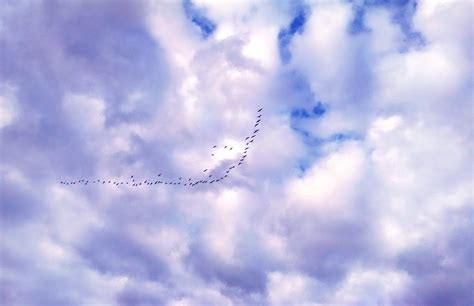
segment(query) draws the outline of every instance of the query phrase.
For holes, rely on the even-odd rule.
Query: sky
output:
[[[474,188],[473,24],[473,3],[467,0],[327,1],[231,1],[73,0],[69,1],[9,0],[0,2],[0,305],[472,305],[474,280]],[[243,163],[218,183],[188,186],[158,184],[137,186],[102,183],[60,184],[80,180],[136,181],[185,178],[202,181],[207,173],[217,176],[238,159],[262,107],[258,133]]]

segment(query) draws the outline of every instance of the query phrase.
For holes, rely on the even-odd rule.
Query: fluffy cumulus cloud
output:
[[[472,79],[473,51],[472,2],[467,0],[345,1],[99,1],[77,0],[69,1],[2,1],[0,10],[0,305],[473,305],[474,263],[473,132]],[[263,108],[259,134],[254,140],[243,163],[216,184],[131,186],[133,174],[136,183],[151,177],[196,179],[206,174],[222,173],[242,152],[259,108]],[[101,184],[63,184],[59,183],[81,180],[101,180]],[[108,180],[130,182],[130,186],[108,184]]]

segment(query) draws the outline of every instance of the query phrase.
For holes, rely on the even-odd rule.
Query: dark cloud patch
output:
[[[107,123],[112,125],[118,122],[124,121],[131,122],[146,119],[151,113],[144,110],[160,103],[160,99],[167,83],[167,68],[160,47],[147,30],[144,23],[144,7],[138,1],[104,1],[100,2],[90,1],[79,5],[65,8],[65,12],[61,13],[56,27],[61,29],[59,35],[65,53],[72,62],[80,65],[92,76],[99,86],[109,104],[107,115]],[[125,107],[131,95],[136,92],[140,93],[140,97],[135,100],[137,106],[129,109]]]
[[[474,301],[474,297],[472,293],[472,285],[474,281],[471,271],[451,271],[433,270],[433,273],[428,277],[419,277],[415,279],[417,283],[411,290],[406,299],[409,304],[433,305],[437,306],[448,305],[471,305]]]
[[[168,81],[166,63],[163,58],[162,52],[156,40],[152,38],[144,23],[145,6],[139,1],[123,1],[92,1],[52,2],[36,3],[11,12],[5,16],[4,23],[5,28],[0,39],[0,43],[3,47],[0,60],[2,67],[1,77],[19,87],[19,98],[23,107],[38,114],[36,116],[52,122],[53,127],[63,126],[60,104],[64,94],[69,92],[76,93],[87,92],[103,98],[107,103],[107,124],[113,124],[125,120],[142,120],[151,114],[146,108],[159,103]],[[125,110],[123,106],[134,92],[139,92],[141,96],[134,107]]]
[[[221,262],[214,257],[216,256],[211,254],[200,244],[194,244],[191,248],[190,252],[186,259],[186,261],[194,271],[195,270],[206,282],[219,282],[225,285],[231,291],[239,291],[246,295],[254,293],[264,293],[266,289],[266,274],[265,276],[264,266],[258,266],[256,261],[249,260],[247,261],[244,260],[235,264],[229,264]],[[243,254],[248,250],[246,249],[242,249],[238,250]]]
[[[427,305],[468,305],[474,303],[474,295],[471,289],[474,279],[474,244],[470,238],[474,229],[472,224],[467,224],[455,225],[453,230],[447,235],[447,239],[437,240],[418,244],[415,247],[399,256],[397,265],[408,273],[417,281],[407,294],[406,300],[412,303]]]
[[[149,142],[136,135],[132,136],[133,153],[125,156],[125,160],[132,164],[139,162],[145,163],[145,168],[149,170],[152,176],[158,178],[157,176],[162,173],[164,178],[165,177],[172,179],[177,179],[173,177],[169,175],[177,172],[176,166],[173,162],[171,152],[177,148],[173,144],[173,139],[163,141],[159,144],[153,142]]]
[[[97,154],[86,149],[89,140],[71,127],[70,120],[64,113],[62,102],[67,94],[86,94],[92,97],[102,98],[105,102],[106,125],[111,126],[124,122],[134,122],[146,120],[153,114],[152,110],[159,104],[168,83],[168,69],[158,42],[152,38],[145,24],[146,8],[141,1],[51,1],[32,3],[28,5],[11,6],[2,16],[2,31],[0,35],[0,80],[17,87],[17,99],[21,106],[21,119],[1,131],[2,141],[2,159],[39,178],[55,174],[57,178],[90,176],[94,174]]]
[[[116,301],[120,305],[126,306],[145,305],[161,305],[165,304],[166,300],[162,298],[159,292],[133,285],[127,285],[118,295]]]
[[[67,177],[82,177],[92,175],[95,171],[96,160],[93,153],[86,149],[86,142],[74,131],[67,126],[64,119],[46,117],[38,122],[28,122],[28,120],[7,127],[0,132],[2,139],[2,143],[1,154],[4,161],[15,166],[19,170],[33,180],[37,186],[44,183],[44,178],[47,177],[51,180],[58,181]],[[78,164],[78,160],[83,161]],[[54,155],[54,159],[50,158]]]
[[[26,222],[35,221],[42,210],[44,213],[44,208],[41,199],[37,199],[35,195],[28,190],[21,184],[12,182],[7,178],[3,177],[0,186],[0,214],[1,218],[0,222],[0,226],[4,231],[8,227]]]
[[[300,72],[295,70],[282,70],[275,78],[271,90],[271,94],[278,100],[281,107],[287,107],[289,110],[297,108],[305,108],[315,103],[317,98],[317,94],[313,92],[306,76]]]
[[[160,280],[165,278],[168,272],[166,267],[159,256],[145,246],[140,244],[135,238],[125,231],[120,229],[90,230],[89,236],[84,242],[79,244],[78,251],[86,262],[94,269],[104,273],[109,273],[113,275],[120,275],[124,274],[132,276],[139,279],[150,280]]]
[[[354,264],[364,262],[370,262],[371,253],[374,246],[371,242],[372,237],[372,233],[367,221],[363,222],[359,220],[352,220],[341,222],[326,222],[321,218],[308,219],[304,222],[300,222],[289,227],[289,232],[288,239],[291,246],[298,254],[298,264],[301,270],[306,272],[314,278],[319,280],[325,283],[334,285],[343,280]]]

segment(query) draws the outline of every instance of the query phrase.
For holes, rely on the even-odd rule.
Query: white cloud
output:
[[[377,304],[378,305],[392,305],[402,303],[402,298],[410,286],[412,281],[409,275],[404,271],[376,270],[357,268],[350,272],[346,278],[334,293],[328,304],[355,305]]]
[[[313,165],[302,178],[296,178],[288,181],[286,188],[286,192],[288,200],[288,209],[297,209],[301,210],[306,214],[310,214],[323,215],[327,218],[334,218],[341,217],[351,213],[354,207],[360,181],[363,177],[365,170],[364,160],[365,160],[363,149],[359,145],[349,143],[341,148],[340,150],[332,153],[324,159]]]
[[[468,183],[471,173],[464,165],[471,163],[468,150],[463,149],[470,146],[467,138],[451,128],[434,126],[421,122],[406,122],[396,115],[388,118],[380,118],[375,121],[369,133],[369,143],[373,149],[371,159],[377,187],[372,194],[374,203],[384,203],[384,209],[380,213],[379,224],[383,238],[383,249],[393,255],[415,246],[423,241],[430,240],[441,232],[446,225],[443,217],[455,208],[465,207],[469,200]]]
[[[185,69],[194,55],[196,48],[199,44],[199,36],[193,32],[194,28],[191,24],[187,22],[184,13],[181,2],[173,1],[161,2],[149,1],[148,5],[149,9],[147,20],[151,32],[160,44],[165,50],[166,57],[179,69]]]
[[[317,301],[317,296],[320,295],[319,300],[321,300],[320,292],[318,292],[318,282],[303,274],[295,273],[291,273],[271,272],[268,276],[268,302],[272,305],[286,305],[290,304],[305,305],[320,305]]]
[[[98,98],[81,95],[69,95],[64,98],[64,109],[72,125],[79,130],[88,131],[100,129],[101,131],[104,127],[105,119],[104,113],[105,109],[105,105],[104,101]]]
[[[367,12],[366,17],[366,23],[371,32],[370,39],[370,50],[374,57],[378,57],[383,56],[389,53],[397,52],[399,50],[404,38],[400,26],[392,21],[392,13],[385,9],[375,9]]]
[[[464,49],[464,53],[470,51],[465,47],[472,46],[472,42],[473,30],[471,25],[473,13],[472,10],[473,6],[472,2],[468,1],[435,0],[431,1],[426,0],[420,2],[413,20],[414,25],[416,29],[420,30],[427,39],[429,44],[435,44],[444,43],[446,47]]]
[[[164,58],[163,70],[170,74],[159,101],[146,107],[147,117],[136,120],[134,112],[151,93],[137,84],[121,95],[77,90],[77,83],[64,84],[63,99],[46,110],[38,106],[39,118],[28,131],[1,134],[6,160],[1,164],[4,193],[9,205],[2,202],[2,218],[11,223],[1,238],[7,264],[0,263],[0,282],[11,284],[12,296],[27,296],[20,302],[50,304],[99,303],[190,305],[201,304],[231,305],[236,304],[309,305],[342,304],[401,304],[416,288],[431,289],[431,278],[463,280],[452,271],[470,271],[466,259],[469,247],[452,246],[455,239],[463,240],[472,225],[472,151],[471,72],[469,4],[422,2],[415,11],[412,31],[419,31],[426,43],[399,50],[408,44],[392,7],[365,7],[364,24],[371,30],[354,35],[348,30],[355,14],[350,3],[315,1],[302,34],[296,34],[289,46],[293,59],[284,66],[278,56],[277,34],[294,18],[291,3],[194,1],[195,5],[217,24],[217,31],[204,40],[185,14],[181,2],[147,2],[142,18],[152,38],[125,24],[116,33],[121,39],[131,28],[135,39],[153,39]],[[162,171],[173,177],[201,176],[206,167],[210,172],[236,157],[252,129],[258,108],[264,107],[260,132],[249,151],[247,160],[223,184],[213,186],[120,188],[108,186],[57,186],[57,176],[86,168],[91,176],[126,178],[132,173],[145,179]],[[327,112],[315,119],[293,119],[284,110],[303,103],[292,98],[303,91],[298,84],[275,98],[273,81],[288,72],[294,72],[310,85],[308,104],[321,100]],[[50,39],[63,46],[64,60],[82,63],[70,48],[86,57],[95,55],[97,63],[112,66],[114,59],[102,59],[94,48],[81,50],[80,33],[70,30],[66,38]],[[83,152],[68,165],[54,163],[45,172],[35,153],[21,159],[11,157],[19,152],[38,152],[55,161],[60,151],[51,143],[69,138],[74,151]],[[0,96],[0,126],[16,126],[23,103],[12,90]],[[62,291],[49,300],[33,289],[33,280],[48,279]],[[18,86],[25,96],[39,96],[45,88],[57,88],[54,78],[34,86]],[[51,123],[58,122],[57,113],[65,116],[64,136],[49,128]],[[411,261],[422,260],[417,252],[433,257],[429,267],[415,268]],[[332,140],[330,136],[347,133],[357,135],[356,139]],[[137,45],[107,34],[108,39],[131,48]],[[119,6],[117,20],[128,16],[128,6]],[[310,135],[303,136],[292,128],[293,120]],[[38,71],[47,71],[42,55],[37,57]],[[298,167],[302,159],[310,164],[303,172]],[[42,268],[34,255],[51,264]],[[18,48],[36,42],[33,38],[14,47]],[[18,74],[31,70],[18,63]],[[125,102],[114,109],[116,95]],[[225,145],[235,147],[233,152],[221,148]],[[31,283],[21,275],[33,275]],[[430,299],[420,297],[421,305]]]
[[[12,124],[12,123],[18,119],[19,114],[18,103],[16,100],[15,92],[16,90],[11,86],[6,85],[2,85],[0,88],[0,129]]]
[[[353,40],[347,31],[348,25],[351,19],[351,8],[349,5],[337,2],[331,2],[320,5],[312,11],[311,17],[305,26],[305,30],[303,34],[294,37],[294,43],[291,49],[293,53],[294,63],[295,67],[306,74],[313,91],[318,94],[321,99],[335,103],[341,103],[346,95],[344,83],[346,76],[350,68],[351,52],[353,48]]]
[[[276,69],[279,63],[278,46],[277,41],[278,31],[288,23],[288,16],[282,8],[286,5],[267,1],[235,1],[224,3],[213,1],[202,1],[196,1],[197,5],[205,9],[211,19],[215,20],[218,25],[216,36],[217,39],[224,39],[232,37],[238,37],[244,41],[244,45],[242,51],[243,55],[257,61],[260,65],[266,69]]]

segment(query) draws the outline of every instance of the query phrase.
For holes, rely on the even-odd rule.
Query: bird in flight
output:
[[[220,183],[228,178],[232,170],[236,168],[236,166],[241,166],[244,162],[248,155],[248,151],[257,135],[260,129],[255,129],[251,135],[246,136],[243,142],[248,141],[244,144],[246,145],[242,155],[236,164],[231,164],[223,174],[219,177],[210,181],[202,179],[196,179],[193,183],[191,178],[188,179],[187,183],[181,184],[182,176],[178,177],[176,181],[170,180],[169,181],[161,180],[146,179],[142,181],[138,180],[136,181],[135,175],[130,176],[131,181],[115,180],[110,179],[108,180],[99,179],[95,180],[90,180],[93,184],[112,184],[118,187],[122,185],[126,185],[134,187],[143,186],[162,185],[176,185],[193,187],[202,184],[209,184]],[[67,186],[82,184],[86,186],[89,184],[89,180],[81,179],[80,180],[68,182],[64,180],[60,181],[60,184]],[[257,109],[257,119],[253,127],[257,127],[261,121],[263,108]],[[224,149],[233,150],[233,146],[224,145]],[[205,168],[202,173],[208,172],[210,168]],[[218,148],[218,145],[213,145],[212,149]],[[209,179],[214,175],[209,174],[207,179]],[[156,176],[161,177],[163,173],[160,173]],[[216,156],[213,152],[210,156]],[[215,174],[219,175],[219,171]]]

